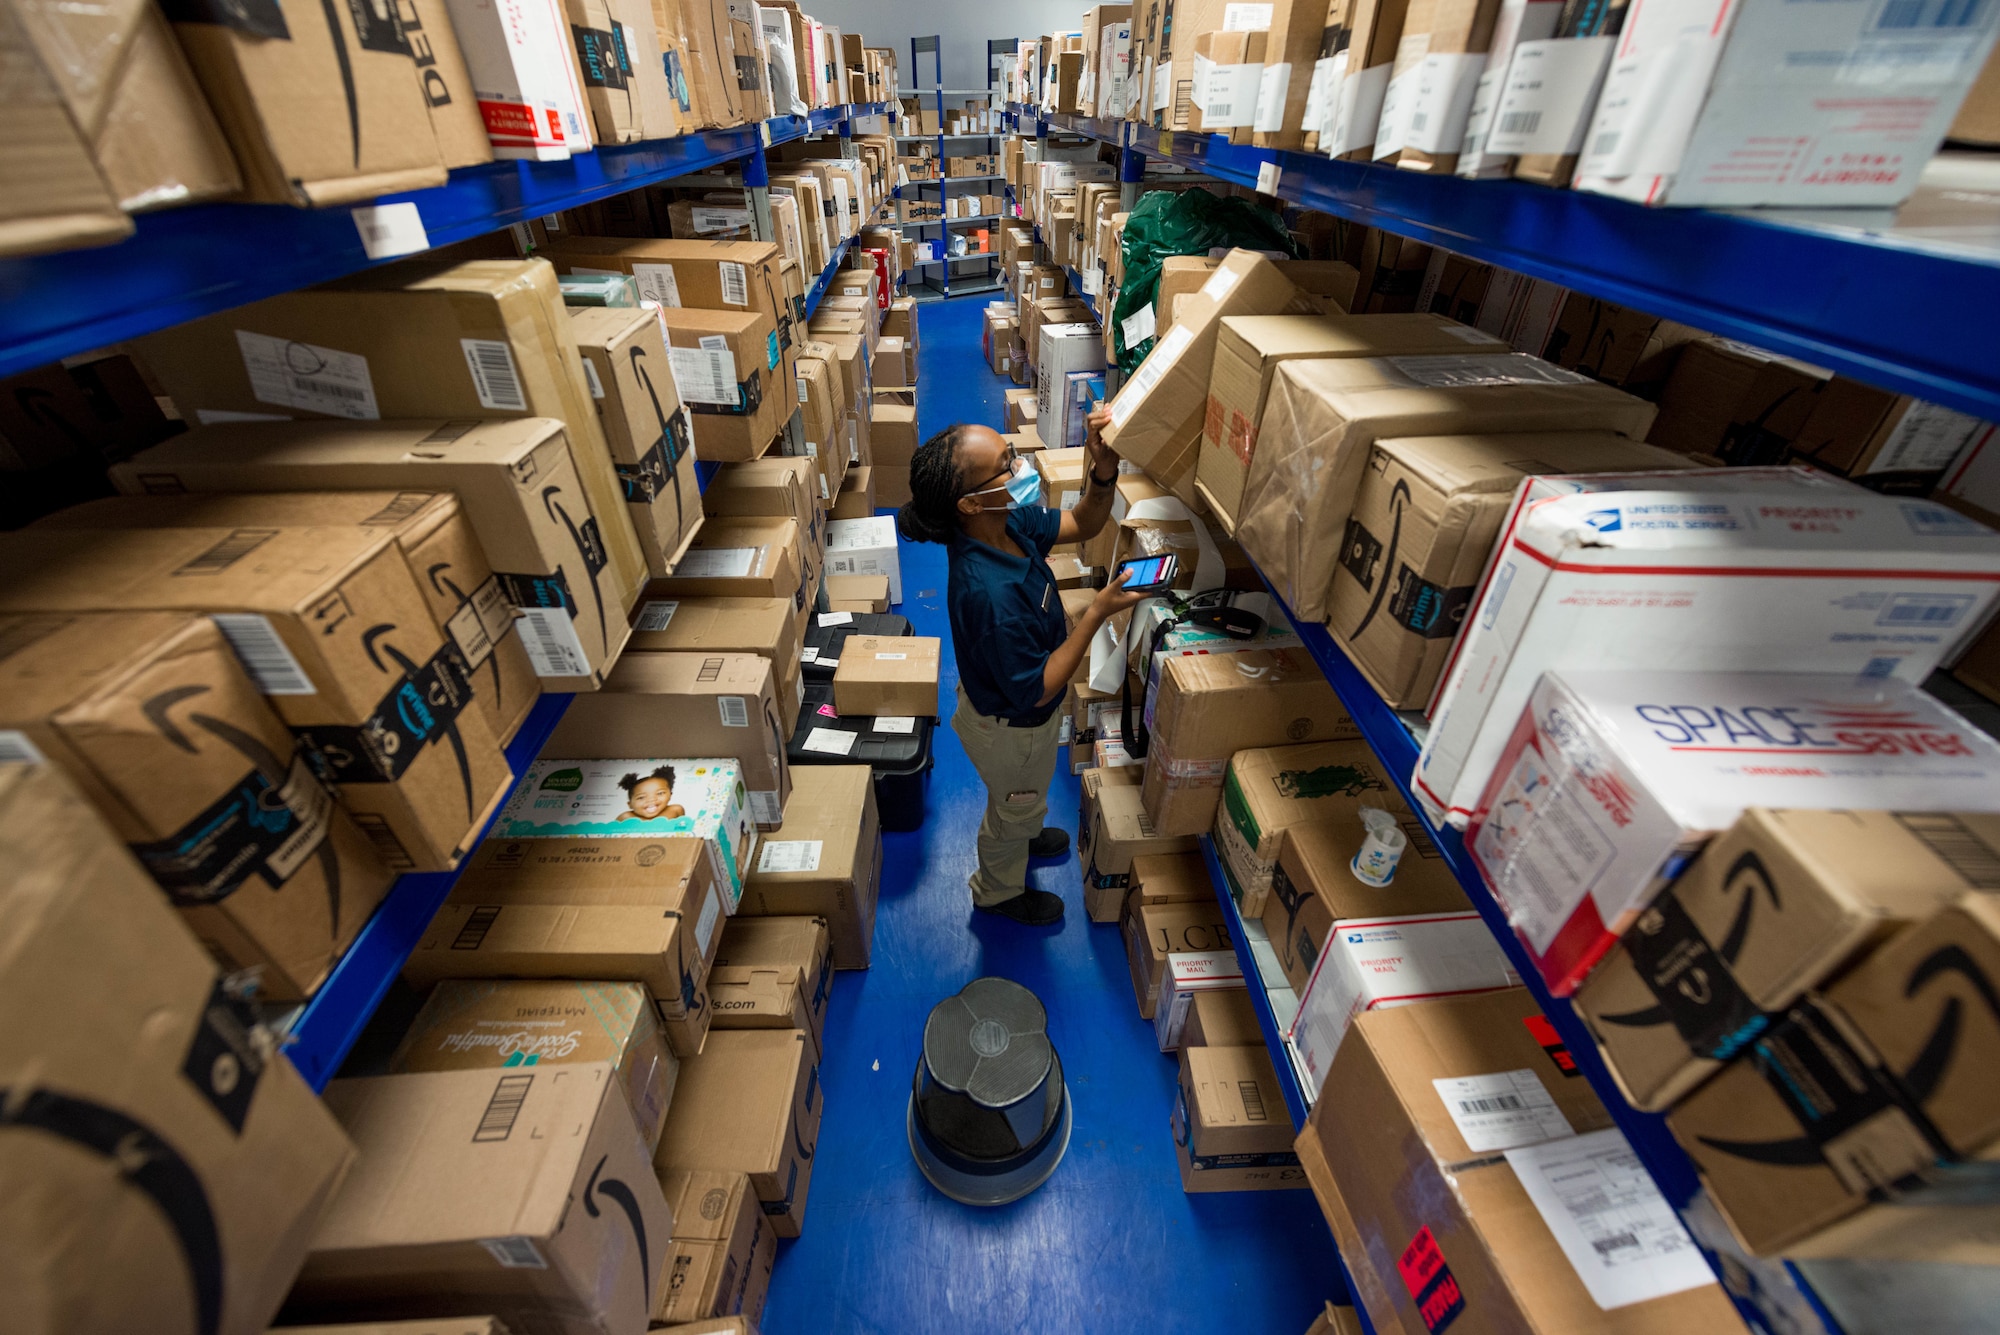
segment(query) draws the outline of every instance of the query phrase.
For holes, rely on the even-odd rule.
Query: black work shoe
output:
[[[1045,827],[1029,843],[1029,854],[1032,859],[1053,859],[1065,857],[1070,848],[1068,832],[1058,827]]]
[[[991,905],[974,905],[978,910],[1004,916],[1024,925],[1035,926],[1051,925],[1060,922],[1064,915],[1064,902],[1059,895],[1029,887],[1021,894]]]

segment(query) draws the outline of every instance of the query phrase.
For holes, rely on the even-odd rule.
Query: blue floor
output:
[[[1060,929],[1030,929],[971,911],[967,882],[984,792],[949,726],[940,726],[925,829],[887,836],[872,969],[836,976],[821,1074],[827,1098],[802,1239],[782,1243],[762,1327],[766,1335],[879,1332],[889,1335],[1119,1335],[1123,1332],[1300,1335],[1340,1284],[1330,1236],[1309,1191],[1185,1195],[1180,1188],[1168,1122],[1178,1067],[1158,1052],[1150,1023],[1139,1018],[1118,928],[1086,921],[1077,860],[1033,869],[1032,882],[1067,899],[1068,915]],[[983,973],[1022,982],[1045,1001],[1074,1102],[1074,1130],[1067,1156],[1045,1187],[1016,1204],[987,1211],[959,1205],[931,1189],[913,1163],[905,1140],[905,1110],[925,1016],[936,1001]],[[986,369],[978,347],[984,295],[921,306],[920,425],[925,436],[958,419],[1000,425],[1005,383]],[[904,606],[917,634],[950,637],[943,602],[946,566],[942,547],[903,546]],[[1049,819],[1075,833],[1078,783],[1060,768]],[[947,649],[939,696],[949,710],[958,677]]]

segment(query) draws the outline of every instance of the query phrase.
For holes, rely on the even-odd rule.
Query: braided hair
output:
[[[912,499],[898,510],[897,525],[900,536],[908,541],[948,544],[957,530],[957,504],[965,484],[956,453],[969,425],[960,422],[934,434],[911,457],[909,485]]]

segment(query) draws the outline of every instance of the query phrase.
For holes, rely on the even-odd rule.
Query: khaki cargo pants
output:
[[[989,906],[1013,898],[1025,890],[1030,841],[1042,830],[1047,814],[1047,792],[1054,776],[1063,711],[1059,707],[1043,725],[1031,728],[1010,727],[1006,720],[978,714],[960,687],[952,724],[973,766],[987,788],[988,799],[977,842],[978,865],[968,882],[976,905]]]

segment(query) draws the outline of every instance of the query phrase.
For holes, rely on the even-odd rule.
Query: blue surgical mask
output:
[[[1014,472],[1003,486],[985,487],[971,495],[983,495],[988,492],[1005,489],[1009,496],[1008,510],[1015,510],[1039,504],[1041,493],[1041,483],[1039,475],[1025,460],[1017,460]]]

